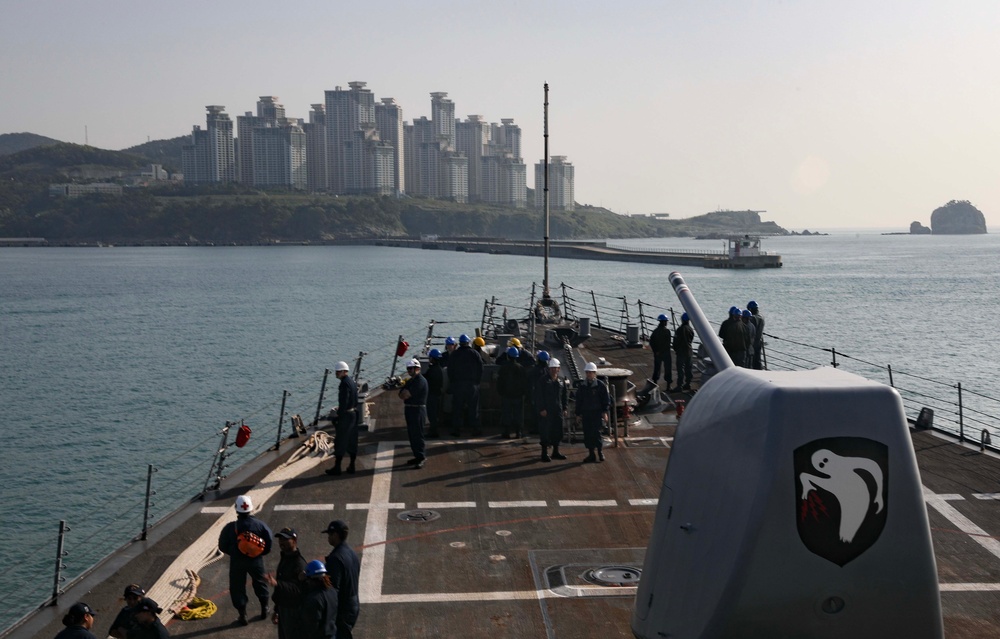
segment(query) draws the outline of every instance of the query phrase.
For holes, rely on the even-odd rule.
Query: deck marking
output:
[[[923,486],[924,501],[936,510],[953,524],[962,532],[966,533],[974,540],[995,556],[1000,559],[1000,540],[990,537],[986,531],[975,524],[953,506],[927,488]]]
[[[603,507],[616,506],[618,505],[616,500],[559,500],[557,504],[561,507]]]
[[[399,509],[401,510],[406,508],[405,503],[397,502],[391,502],[387,503],[349,503],[345,506],[347,510],[378,510]]]
[[[980,500],[1000,500],[1000,493],[977,493],[972,495],[974,498]]]
[[[200,511],[201,514],[224,514],[228,513],[234,509],[230,506],[205,506]]]
[[[365,529],[364,543],[365,549],[362,555],[359,582],[359,598],[361,603],[375,603],[381,601],[385,564],[385,544],[387,533],[389,512],[387,508],[369,508]],[[388,504],[390,495],[395,442],[379,442],[374,464],[371,493],[369,505]]]
[[[419,509],[435,509],[458,508],[476,508],[476,502],[468,501],[463,502],[418,502],[417,507]]]
[[[279,511],[330,511],[334,510],[334,503],[321,503],[319,504],[289,504],[275,505],[273,510],[276,512]]]
[[[555,596],[547,591],[525,590],[518,591],[473,592],[469,593],[424,593],[402,594],[387,594],[381,596],[379,603],[426,603],[472,601],[536,600]]]
[[[935,498],[946,501],[952,501],[965,500],[965,497],[959,494],[938,494]]]
[[[975,592],[1000,591],[1000,583],[942,583],[938,585],[941,592]]]
[[[506,508],[529,507],[547,507],[547,501],[532,501],[528,500],[526,501],[489,501],[487,505],[491,508]]]
[[[654,505],[658,505],[658,498],[653,498],[651,499],[647,498],[642,499],[630,499],[629,504],[633,506]]]

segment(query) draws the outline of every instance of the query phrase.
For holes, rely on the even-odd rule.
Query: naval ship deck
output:
[[[568,460],[540,463],[537,438],[505,440],[488,431],[481,438],[428,440],[427,467],[417,470],[404,463],[410,457],[400,401],[391,391],[372,399],[370,432],[362,434],[357,475],[325,476],[329,458],[309,456],[287,465],[297,443],[264,455],[255,466],[233,476],[212,500],[192,504],[154,529],[148,541],[134,542],[71,588],[60,600],[60,610],[82,599],[100,612],[94,633],[101,637],[121,605],[121,588],[137,581],[165,608],[186,581],[185,569],[195,570],[200,578],[197,594],[218,603],[219,611],[209,619],[168,622],[172,637],[274,637],[277,629],[268,621],[253,620],[248,627],[233,626],[236,616],[228,597],[228,558],[212,558],[220,527],[233,519],[232,503],[237,494],[250,493],[259,507],[257,515],[276,531],[286,525],[298,529],[300,550],[307,559],[322,558],[330,551],[322,531],[331,519],[344,519],[351,527],[348,543],[361,555],[361,615],[355,630],[356,637],[628,637],[637,573],[642,564],[676,423],[672,411],[657,415],[614,447],[605,442],[606,463],[581,464],[587,452],[579,441],[561,446]],[[997,637],[1000,629],[1000,459],[927,431],[911,431],[923,481],[937,559],[947,637]],[[597,331],[579,350],[588,361],[601,357],[634,371],[633,381],[644,379],[652,365],[648,350],[622,348],[620,341]],[[11,637],[52,637],[60,628],[61,611],[48,607],[15,630]],[[277,563],[277,547],[266,560],[271,570]],[[252,615],[257,605],[249,588]]]

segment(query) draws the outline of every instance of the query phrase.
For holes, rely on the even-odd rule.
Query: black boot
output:
[[[598,449],[597,456],[598,456],[598,460],[601,462],[605,461],[605,457],[602,449]]]
[[[268,616],[269,610],[268,604],[266,600],[261,600],[261,609],[260,620],[266,620]]]
[[[563,455],[559,452],[558,444],[553,447],[551,458],[557,460],[563,460],[568,459]]]
[[[356,471],[356,464],[355,466],[356,459],[356,455],[350,455],[350,461],[349,465],[345,471],[350,474],[354,474]]]
[[[597,458],[595,454],[595,450],[593,448],[589,449],[589,453],[588,457],[583,460],[583,463],[593,463],[597,461]]]
[[[244,608],[238,610],[239,617],[236,623],[242,626],[247,626],[249,623],[247,616],[246,609]]]
[[[328,475],[338,476],[342,474],[341,466],[343,457],[338,455],[335,459],[335,463],[333,467],[324,471]]]
[[[551,462],[551,459],[548,454],[548,447],[543,445],[542,447],[541,460],[543,462]]]

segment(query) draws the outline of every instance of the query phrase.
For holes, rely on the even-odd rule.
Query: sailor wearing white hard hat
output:
[[[584,443],[589,452],[589,456],[583,462],[590,462],[604,461],[603,444],[600,433],[603,424],[608,418],[610,406],[610,395],[606,384],[597,378],[598,369],[595,363],[591,362],[584,367],[586,379],[577,387],[576,394],[575,412],[577,419],[581,422],[584,438]]]
[[[335,465],[324,472],[329,475],[340,475],[343,456],[350,455],[350,462],[346,472],[353,474],[356,469],[356,460],[358,448],[358,417],[357,413],[358,399],[358,392],[356,382],[349,376],[349,365],[344,361],[338,361],[334,368],[336,377],[340,380],[338,395],[337,420],[335,428]]]
[[[561,364],[557,358],[549,358],[547,366],[547,375],[540,378],[535,387],[535,406],[538,413],[538,426],[541,443],[541,461],[549,463],[552,459],[563,460],[567,458],[558,451],[563,429],[563,418],[567,413],[567,400],[564,383],[559,375]],[[551,458],[548,453],[550,445],[552,449]]]
[[[425,450],[424,429],[426,421],[426,407],[428,395],[428,383],[421,373],[421,365],[418,359],[412,359],[407,362],[406,367],[409,378],[399,393],[404,402],[404,415],[406,423],[408,436],[413,456],[407,463],[418,469],[423,468],[425,463]]]
[[[259,600],[261,607],[260,619],[266,619],[268,612],[269,591],[266,579],[263,557],[270,552],[272,541],[272,533],[267,524],[253,516],[254,505],[250,495],[240,495],[233,504],[237,514],[237,520],[228,523],[221,531],[218,544],[221,551],[230,556],[229,587],[232,602],[239,615],[238,621],[239,625],[248,625],[247,609],[246,577],[250,576],[254,592]]]

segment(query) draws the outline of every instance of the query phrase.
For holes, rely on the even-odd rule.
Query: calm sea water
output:
[[[255,431],[254,444],[235,459],[236,464],[274,441],[283,389],[292,391],[288,410],[312,418],[324,368],[368,350],[366,368],[377,381],[387,374],[397,334],[419,344],[431,319],[461,320],[442,329],[446,333],[472,332],[481,318],[485,298],[495,296],[512,310],[528,305],[532,281],[541,281],[541,259],[373,247],[114,248],[104,249],[0,249],[0,401],[5,411],[0,430],[6,443],[0,475],[0,521],[23,542],[0,545],[0,563],[7,578],[0,585],[0,629],[51,593],[56,534],[61,518],[70,525],[65,563],[71,578],[140,531],[147,463],[157,466],[155,520],[202,490],[221,426],[228,420],[246,419]],[[1000,342],[994,331],[1000,311],[1000,236],[881,236],[869,231],[817,237],[773,238],[764,247],[783,254],[783,269],[742,272],[679,268],[710,319],[721,320],[730,306],[757,300],[766,316],[768,332],[791,341],[825,347],[901,372],[909,372],[993,396]],[[671,267],[553,259],[551,281],[608,295],[597,299],[602,308],[620,306],[614,295],[662,308],[680,308],[666,280]],[[789,342],[771,340],[774,362],[827,363],[831,355],[814,349],[795,349]],[[637,246],[716,249],[719,243],[680,239],[632,241]],[[913,387],[938,396],[952,393],[913,377]],[[882,372],[852,361],[858,371],[877,379]]]

